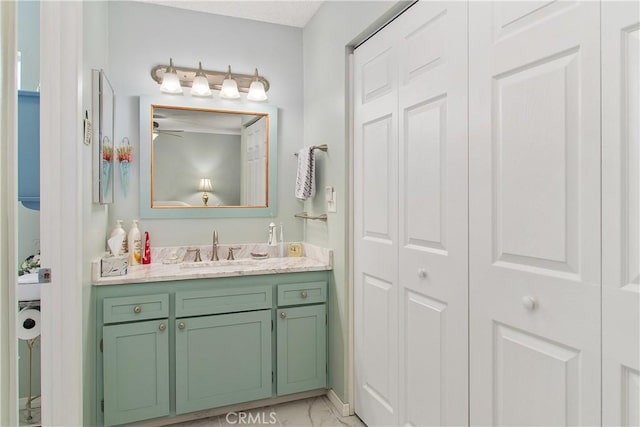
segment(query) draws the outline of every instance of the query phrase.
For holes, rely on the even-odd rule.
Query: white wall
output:
[[[337,213],[331,213],[327,222],[307,221],[306,232],[306,241],[334,249],[334,280],[330,292],[330,370],[332,386],[342,400],[347,401],[348,379],[348,311],[349,307],[348,294],[349,285],[348,258],[348,178],[350,171],[348,166],[349,138],[347,100],[347,48],[368,35],[405,2],[372,1],[368,2],[325,2],[303,30],[304,72],[305,89],[304,98],[304,145],[327,143],[329,147],[328,154],[318,153],[317,158],[317,185],[321,191],[326,186],[333,186],[337,193]],[[307,202],[306,210],[317,214],[326,212],[323,190],[318,196]]]
[[[302,240],[302,222],[292,216],[303,207],[293,196],[296,162],[293,153],[302,146],[303,120],[302,29],[297,28],[213,15],[142,3],[128,2],[109,2],[109,69],[107,74],[116,92],[116,145],[126,136],[134,147],[129,194],[126,200],[119,189],[120,184],[117,175],[115,201],[110,210],[110,228],[117,219],[124,219],[126,225],[139,216],[139,95],[159,95],[159,86],[149,77],[152,66],[168,63],[171,56],[177,65],[196,67],[201,60],[205,69],[224,70],[230,64],[237,73],[251,74],[256,66],[271,84],[268,102],[279,107],[278,158],[278,213],[277,218],[169,220],[141,220],[140,228],[150,232],[152,245],[157,246],[192,244],[211,244],[211,231],[215,228],[219,231],[221,243],[266,241],[268,224],[272,221],[283,221],[286,240]]]
[[[39,26],[40,20],[40,1],[26,0],[20,0],[17,2],[18,24],[18,49],[21,53],[21,85],[19,90],[33,91],[37,91],[40,83],[40,30]]]

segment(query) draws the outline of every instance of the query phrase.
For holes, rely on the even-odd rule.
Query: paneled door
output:
[[[468,421],[468,262],[467,160],[468,156],[467,121],[467,2],[429,2],[417,3],[393,23],[398,26],[399,104],[399,262],[399,284],[400,426],[422,426],[465,425]]]
[[[117,425],[170,415],[169,366],[169,333],[166,319],[103,326],[104,422],[105,426]]]
[[[354,316],[355,352],[354,356],[355,394],[355,411],[367,425],[396,425],[398,421],[398,238],[398,97],[396,35],[391,24],[357,49],[354,55],[354,195]]]
[[[355,111],[354,148],[354,228],[356,413],[369,425],[465,425],[468,419],[467,326],[467,12],[465,2],[418,2],[354,52]]]
[[[602,2],[602,13],[602,200],[603,288],[602,312],[603,426],[640,426],[640,211],[640,129],[639,125],[640,71],[640,7],[638,2]]]
[[[266,204],[267,172],[267,119],[262,117],[252,123],[248,124],[243,124],[242,131],[242,157],[241,161],[242,165],[241,183],[241,205],[248,206],[263,206]]]
[[[327,334],[326,304],[318,304],[306,306],[279,308],[277,320],[277,392],[278,396],[316,389],[325,388],[327,383]]]
[[[596,2],[471,2],[469,8],[470,61],[469,65],[470,203],[470,421],[472,425],[595,425],[601,423],[600,338],[601,246],[600,137],[600,4]]]
[[[176,319],[175,350],[176,373],[175,384],[176,413],[180,414],[248,401],[269,398],[272,390],[271,309],[255,311]]]

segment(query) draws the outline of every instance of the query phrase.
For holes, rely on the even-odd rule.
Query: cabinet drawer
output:
[[[103,324],[164,318],[169,316],[169,301],[168,294],[155,294],[153,295],[119,297],[105,298],[103,302],[104,311],[103,318]]]
[[[271,287],[267,286],[248,288],[199,291],[190,291],[176,292],[176,305],[175,309],[176,317],[184,317],[204,315],[237,312],[272,308],[272,292]]]
[[[327,285],[325,281],[321,281],[319,282],[311,282],[295,284],[278,285],[277,295],[278,301],[277,300],[278,306],[286,306],[319,303],[325,302],[327,298],[327,294],[326,289]]]

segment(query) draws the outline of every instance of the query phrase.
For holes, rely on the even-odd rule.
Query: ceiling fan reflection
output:
[[[185,131],[184,130],[174,129],[159,129],[159,125],[157,121],[153,121],[153,128],[154,140],[159,134],[165,135],[182,138],[182,137],[183,136],[178,134]]]

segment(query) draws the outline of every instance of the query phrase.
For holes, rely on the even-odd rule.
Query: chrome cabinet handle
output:
[[[287,316],[288,315],[284,312],[281,312],[280,314],[280,318],[285,319]]]
[[[417,274],[419,278],[425,278],[427,277],[427,273],[425,269],[424,268],[420,268],[417,270]]]
[[[301,297],[304,299],[306,299],[308,295],[307,291],[302,291],[301,293]]]
[[[142,310],[141,306],[138,305],[134,307],[133,311],[137,314],[141,312]]]
[[[166,329],[166,325],[163,323],[162,322],[159,326],[159,330],[161,331],[165,331]]]
[[[178,327],[178,328],[182,330],[183,328],[184,330],[186,326],[184,322],[179,322]]]

